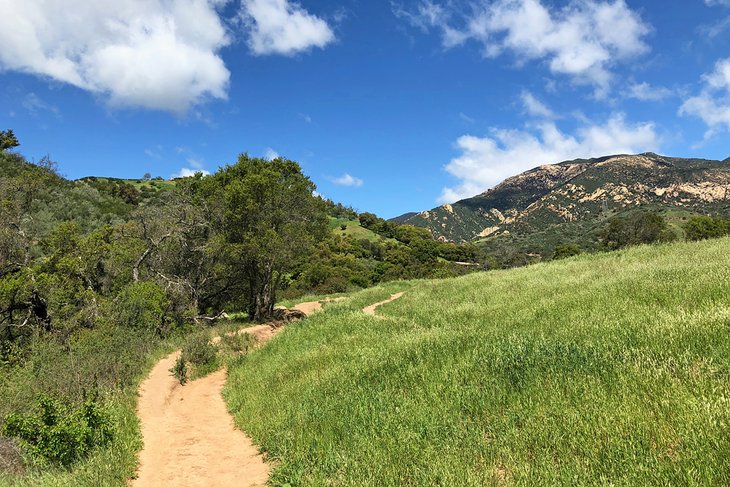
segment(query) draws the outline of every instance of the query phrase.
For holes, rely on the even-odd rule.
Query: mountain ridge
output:
[[[730,208],[730,158],[722,161],[671,157],[648,152],[640,154],[618,154],[589,159],[577,159],[539,166],[506,179],[494,187],[473,197],[413,214],[406,214],[393,219],[401,223],[427,228],[439,239],[458,242],[475,241],[510,235],[526,235],[567,224],[600,220],[635,208],[648,207],[661,211],[681,210],[702,214],[725,214]]]

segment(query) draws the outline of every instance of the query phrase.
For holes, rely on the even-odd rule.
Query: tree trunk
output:
[[[250,317],[253,321],[259,321],[270,320],[273,316],[273,311],[275,303],[275,288],[270,264],[265,264],[263,271],[254,270],[249,279],[250,283],[250,291],[251,295],[248,313]]]

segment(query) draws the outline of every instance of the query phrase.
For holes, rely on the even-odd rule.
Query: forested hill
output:
[[[199,337],[207,345],[207,330],[230,314],[235,320],[266,321],[275,318],[275,305],[282,299],[308,294],[349,292],[389,280],[459,275],[479,269],[480,253],[473,247],[436,242],[426,230],[391,223],[316,196],[315,186],[296,163],[280,157],[271,161],[244,155],[215,173],[168,181],[148,177],[130,180],[91,176],[73,182],[59,175],[55,164],[47,158],[32,164],[14,150],[18,143],[11,131],[0,131],[0,445],[0,483],[29,467],[33,472],[67,472],[73,480],[52,482],[56,485],[78,485],[77,473],[106,471],[104,483],[113,475],[121,485],[134,469],[135,422],[121,416],[133,414],[135,384],[151,355],[172,341]],[[73,468],[78,462],[88,462],[96,466]],[[98,485],[98,477],[82,484]],[[52,470],[58,465],[73,469]]]
[[[139,324],[163,334],[176,327],[225,310],[244,310],[257,320],[270,314],[277,298],[294,297],[308,293],[336,293],[367,287],[384,280],[459,275],[471,269],[462,262],[476,262],[479,256],[473,247],[435,242],[428,232],[389,223],[371,214],[363,214],[313,195],[315,187],[294,162],[282,159],[271,161],[246,157],[214,174],[168,181],[146,177],[137,181],[92,176],[73,182],[62,177],[48,158],[33,165],[16,152],[1,150],[0,159],[0,335],[4,343],[17,342],[38,329],[71,333],[80,327],[95,327],[96,321],[132,319],[102,315],[122,309],[111,305],[125,299],[155,300],[160,313],[144,314]]]
[[[577,160],[541,166],[510,178],[493,188],[477,196],[415,214],[406,214],[393,221],[428,228],[436,237],[450,241],[490,240],[493,248],[500,239],[536,252],[541,252],[537,239],[554,244],[560,242],[559,235],[568,241],[591,247],[596,243],[596,231],[609,218],[640,208],[664,213],[678,211],[694,214],[725,215],[730,207],[730,160],[721,161],[675,158],[646,153],[638,155],[618,155],[585,160]]]

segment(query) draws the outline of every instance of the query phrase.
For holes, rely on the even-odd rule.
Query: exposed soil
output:
[[[402,297],[404,293],[400,291],[400,293],[393,294],[387,299],[383,301],[370,305],[366,307],[362,310],[366,315],[376,316],[376,309],[383,305],[391,302]]]
[[[136,479],[132,480],[131,485],[140,486],[264,486],[269,476],[270,467],[247,435],[235,427],[221,394],[226,380],[227,371],[223,369],[182,386],[169,372],[181,352],[177,351],[160,360],[140,387],[138,409],[144,446],[139,456],[139,467]],[[265,343],[282,329],[268,325],[258,325],[241,331],[256,336],[258,345]],[[321,302],[301,303],[295,307],[308,315],[322,308]]]
[[[14,475],[21,475],[24,471],[24,464],[20,449],[14,441],[9,438],[0,437],[0,474],[4,473]]]

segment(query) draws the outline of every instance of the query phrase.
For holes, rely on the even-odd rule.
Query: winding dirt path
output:
[[[129,483],[134,486],[192,486],[236,486],[245,487],[265,485],[270,473],[270,467],[247,435],[236,428],[221,393],[226,381],[227,371],[223,369],[183,386],[171,375],[170,370],[180,354],[179,350],[158,361],[139,389],[138,413],[145,448],[140,452],[137,477]],[[241,330],[256,336],[258,344],[263,344],[282,330],[265,324]],[[321,309],[322,302],[301,303],[295,307],[308,315]]]
[[[402,292],[398,292],[400,293],[393,294],[387,299],[383,301],[370,305],[366,307],[361,310],[366,314],[372,316],[376,316],[376,309],[381,306],[396,300],[403,296],[405,294]]]

